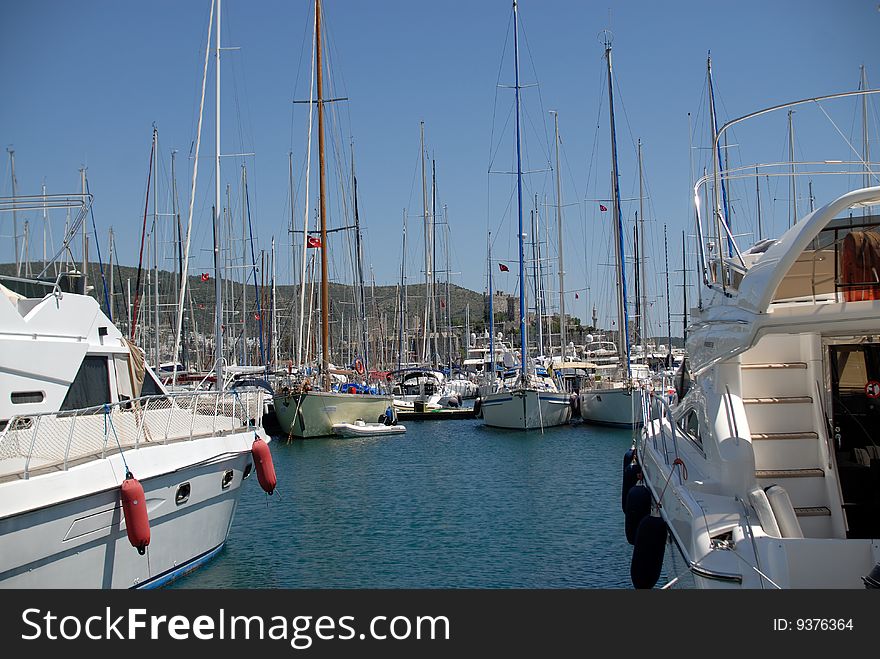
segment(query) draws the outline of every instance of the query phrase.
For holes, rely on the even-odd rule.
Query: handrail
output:
[[[114,433],[113,450],[136,450],[143,445],[176,441],[190,441],[197,437],[223,435],[251,428],[251,418],[260,414],[258,409],[253,415],[249,406],[262,404],[262,392],[195,392],[184,391],[167,394],[153,395],[70,411],[56,411],[14,416],[0,433],[0,452],[7,457],[25,458],[20,473],[27,480],[33,470],[51,465],[66,471],[72,462],[88,459],[102,459],[107,456],[109,435]],[[103,430],[95,423],[94,419],[103,419]]]

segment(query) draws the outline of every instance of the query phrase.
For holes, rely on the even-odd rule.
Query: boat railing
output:
[[[32,473],[49,469],[65,471],[72,466],[128,450],[149,446],[235,433],[254,426],[262,413],[263,393],[258,391],[202,392],[193,391],[141,397],[83,409],[17,416],[10,419],[0,437],[0,480],[10,476],[27,479]]]

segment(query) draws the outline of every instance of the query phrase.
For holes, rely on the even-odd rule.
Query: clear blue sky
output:
[[[553,130],[549,110],[558,110],[563,146],[563,190],[566,206],[566,288],[580,291],[577,301],[567,296],[568,311],[588,319],[588,304],[608,305],[597,270],[609,259],[605,230],[588,199],[607,196],[608,165],[603,48],[596,35],[606,26],[612,29],[623,198],[637,190],[634,141],[643,140],[655,266],[664,222],[669,225],[671,269],[679,267],[681,230],[691,228],[688,111],[697,117],[705,90],[707,52],[711,50],[721,121],[779,102],[857,88],[860,65],[866,65],[871,86],[880,80],[878,2],[865,0],[700,2],[520,0],[524,82],[540,85],[523,91],[525,101],[538,107],[527,116]],[[366,229],[366,258],[379,284],[395,283],[399,276],[403,209],[410,215],[409,279],[421,279],[419,122],[424,120],[428,153],[437,160],[438,202],[446,206],[454,239],[451,258],[454,282],[479,291],[485,289],[487,213],[491,215],[496,256],[506,261],[516,257],[516,225],[500,217],[508,198],[490,199],[496,185],[486,173],[510,107],[512,92],[495,86],[513,83],[509,36],[511,3],[507,1],[325,1],[324,10],[335,93],[346,96],[342,139],[354,138],[360,215]],[[44,179],[50,192],[78,191],[80,166],[86,166],[102,248],[106,259],[106,231],[114,227],[122,264],[137,264],[152,125],[158,126],[161,154],[160,196],[166,200],[171,149],[178,149],[178,187],[185,206],[191,178],[190,148],[194,138],[210,1],[1,1],[0,6],[0,142],[14,149],[19,193],[37,194]],[[247,161],[251,210],[260,250],[275,236],[282,251],[289,221],[288,152],[294,151],[297,204],[302,204],[306,106],[290,103],[308,96],[311,1],[223,0],[223,45],[242,48],[223,55],[223,152],[255,152]],[[210,209],[213,197],[213,77],[208,86],[195,219],[194,272],[210,268]],[[223,180],[232,184],[232,203],[238,218],[240,159],[225,158]],[[0,260],[12,261],[10,217],[3,217]],[[515,266],[510,260],[511,275],[496,276],[496,286],[513,293]],[[509,149],[503,145],[493,167],[510,169]],[[10,194],[8,159],[5,153],[0,193]],[[546,132],[528,154],[549,150]],[[290,266],[282,252],[278,270],[288,280]]]

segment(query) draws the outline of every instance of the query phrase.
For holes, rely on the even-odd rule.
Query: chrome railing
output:
[[[0,435],[0,478],[11,476],[28,478],[33,471],[49,468],[65,470],[76,464],[105,457],[109,454],[146,446],[235,433],[254,426],[262,417],[263,394],[258,391],[227,392],[180,392],[155,396],[150,396],[72,411],[52,412],[12,417]]]

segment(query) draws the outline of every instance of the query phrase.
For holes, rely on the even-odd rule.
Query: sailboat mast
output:
[[[683,321],[682,325],[683,333],[683,339],[687,340],[688,311],[687,294],[688,283],[687,278],[686,245],[686,238],[685,231],[682,231],[682,252],[683,300]]]
[[[220,165],[220,59],[221,9],[221,0],[217,0],[217,21],[215,27],[215,161],[214,233],[215,304],[215,372],[216,382],[215,389],[221,392],[224,388],[223,375],[223,308],[222,289],[219,221],[221,190]]]
[[[521,375],[524,381],[527,373],[526,346],[525,285],[524,260],[523,229],[522,196],[522,173],[520,135],[520,93],[519,70],[518,31],[518,19],[517,2],[514,0],[513,5],[515,80],[515,109],[516,131],[517,183],[518,215],[519,272],[519,299],[520,321],[521,362],[520,367]]]
[[[319,169],[319,191],[321,246],[321,308],[322,368],[325,390],[330,391],[329,360],[329,292],[327,246],[327,218],[325,192],[326,184],[326,172],[324,151],[323,70],[321,51],[321,34],[320,23],[321,7],[320,0],[315,0],[316,22],[316,64],[318,123]]]
[[[791,202],[790,200],[791,215],[789,221],[789,228],[795,224],[798,218],[797,203],[797,195],[795,171],[794,152],[794,145],[793,110],[788,110],[788,117],[789,139],[789,153],[791,176]]]
[[[557,224],[558,257],[559,269],[558,273],[559,283],[559,303],[560,325],[561,360],[565,362],[566,338],[566,326],[564,284],[564,268],[562,218],[562,206],[559,151],[559,144],[558,111],[551,111],[554,117],[556,168],[556,190]]]
[[[21,277],[21,267],[19,251],[19,243],[17,219],[16,206],[14,202],[12,208],[13,230],[13,236],[15,256],[16,272],[16,276]],[[9,155],[10,165],[12,195],[14,199],[17,195],[17,183],[15,173],[15,163],[14,150],[7,147],[7,151]],[[65,240],[67,239],[67,235],[65,231]]]
[[[359,219],[357,195],[357,181],[354,172],[354,153],[352,144],[352,159],[351,166],[352,170],[353,204],[355,228],[355,242],[358,295],[358,310],[357,325],[360,330],[361,349],[363,353],[363,361],[365,368],[369,368],[370,363],[369,354],[369,334],[365,295],[362,256],[362,239]]]
[[[868,99],[867,95],[862,95],[863,151],[863,159],[865,171],[864,178],[864,187],[870,187],[871,169],[869,164],[870,160],[868,122]],[[866,68],[863,64],[860,68],[860,82],[859,89],[864,90],[868,89],[867,82]],[[869,215],[869,209],[865,206],[862,211],[864,216]]]
[[[425,159],[424,136],[424,121],[420,122],[420,143],[423,209],[424,250],[425,268],[425,303],[421,357],[421,361],[425,364],[428,360],[428,329],[430,297],[430,254],[429,239],[430,233],[429,224]]]
[[[606,36],[605,47],[605,54],[607,62],[607,70],[609,97],[612,161],[612,207],[614,212],[615,230],[619,286],[618,291],[618,319],[620,340],[619,345],[625,345],[626,365],[626,371],[628,378],[630,374],[631,348],[628,331],[629,321],[626,302],[627,298],[623,222],[620,206],[619,179],[617,160],[617,144],[614,113],[612,71],[611,46],[610,38]]]
[[[640,282],[641,296],[641,316],[640,320],[641,328],[641,338],[643,349],[643,354],[647,362],[647,345],[648,335],[647,312],[648,307],[647,302],[647,292],[646,294],[647,282],[645,267],[646,254],[644,246],[645,242],[644,229],[644,209],[643,172],[642,149],[641,141],[639,138],[638,145],[639,195],[639,216],[638,220],[639,236],[639,243],[638,247],[639,257],[637,264],[639,271],[638,277]]]
[[[494,329],[494,298],[493,279],[492,275],[493,271],[493,265],[491,251],[491,233],[489,231],[487,241],[488,267],[489,308],[489,346],[490,354],[491,376],[490,382],[494,382],[496,374],[494,340],[495,336]]]
[[[160,362],[160,347],[159,292],[159,264],[158,233],[159,229],[158,222],[158,156],[154,161],[153,184],[153,225],[152,229],[153,257],[153,271],[154,275],[153,288],[153,313],[154,335],[154,364],[157,369]],[[157,139],[157,157],[158,155],[158,135],[154,126],[154,133]]]

